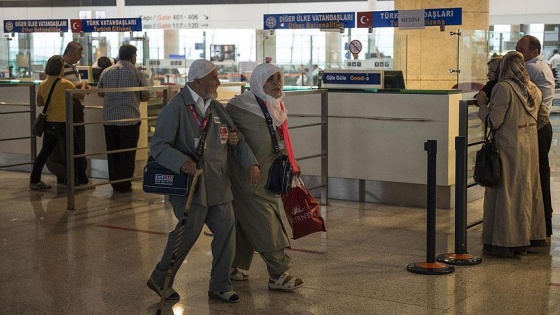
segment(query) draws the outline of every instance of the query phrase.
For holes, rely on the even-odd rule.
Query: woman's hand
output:
[[[248,168],[248,177],[247,179],[250,185],[254,186],[257,185],[258,182],[260,178],[260,168],[258,165],[254,165]]]
[[[477,106],[485,106],[488,104],[489,100],[485,92],[484,91],[480,91],[476,96]]]
[[[229,131],[228,140],[228,144],[233,145],[233,146],[237,145],[239,140],[238,139],[238,133],[237,129],[232,129]]]

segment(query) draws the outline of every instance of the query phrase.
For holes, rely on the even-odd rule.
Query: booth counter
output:
[[[437,140],[437,172],[436,176],[437,194],[437,208],[454,208],[455,160],[455,139],[459,130],[459,105],[462,95],[456,91],[424,91],[402,90],[398,92],[373,92],[353,90],[328,90],[328,134],[329,198],[425,207],[427,198],[427,153],[424,149],[424,145],[427,140]],[[285,103],[290,115],[289,126],[308,123],[315,118],[309,117],[320,113],[319,101],[313,101],[306,95],[292,95],[286,92]],[[312,130],[295,129],[290,132],[296,157],[316,154],[319,149],[320,129],[316,128]],[[304,160],[299,163],[310,187],[317,183],[316,178],[320,173],[320,164],[312,160]],[[480,193],[470,194],[471,199],[480,198]]]

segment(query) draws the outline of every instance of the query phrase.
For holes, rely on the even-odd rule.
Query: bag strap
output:
[[[276,128],[274,127],[272,119],[269,112],[264,103],[265,102],[255,95],[255,97],[260,107],[263,112],[269,130],[274,150],[277,155],[280,151],[279,146],[276,135]],[[280,127],[281,131],[285,144],[286,151],[291,165],[292,171],[297,174],[300,170],[296,167],[297,163],[296,163],[294,155],[291,141],[288,130],[288,126],[285,120]],[[283,106],[281,110],[284,110]]]
[[[271,116],[266,107],[263,100],[261,100],[258,96],[254,95],[264,115],[272,141],[273,147],[275,153],[279,153],[281,151],[280,150],[278,142],[276,135],[276,129],[273,124],[273,122]]]
[[[46,101],[42,112],[43,115],[46,115],[47,110],[49,105],[52,94],[56,85],[60,80],[60,78],[57,78],[53,83],[50,90]]]

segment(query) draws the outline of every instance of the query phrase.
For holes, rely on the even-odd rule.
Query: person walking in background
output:
[[[194,174],[197,168],[203,171],[198,183],[186,224],[176,259],[175,265],[165,299],[178,301],[179,295],[172,287],[176,273],[201,233],[204,223],[214,235],[211,245],[212,259],[208,297],[231,303],[239,302],[239,298],[231,283],[229,270],[233,261],[235,250],[235,226],[234,215],[231,203],[233,196],[231,190],[227,164],[228,150],[233,150],[235,156],[248,173],[247,178],[252,184],[258,180],[259,172],[258,163],[242,135],[232,131],[236,128],[220,102],[216,101],[219,84],[218,71],[212,62],[199,58],[190,65],[186,86],[163,107],[157,119],[155,132],[150,142],[151,155],[161,165],[176,172]],[[174,230],[170,232],[164,252],[147,282],[147,286],[161,297],[168,268],[174,249],[188,197],[171,195],[169,199],[178,222]]]
[[[41,174],[48,158],[58,144],[65,146],[66,124],[66,100],[65,91],[68,90],[76,89],[73,83],[68,80],[62,78],[64,61],[61,56],[55,55],[48,59],[45,69],[45,73],[48,78],[40,83],[38,90],[37,97],[37,105],[41,107],[45,105],[48,98],[49,101],[46,113],[46,124],[43,136],[43,142],[41,150],[34,162],[29,184],[30,189],[35,190],[45,190],[52,187],[41,180]],[[75,166],[76,182],[87,183],[88,179],[85,172],[85,166],[82,159],[75,159]],[[74,133],[75,141],[78,141],[76,132]],[[49,100],[49,94],[52,88],[52,93]],[[78,154],[75,146],[74,154]],[[79,97],[83,94],[74,94]]]
[[[62,56],[64,63],[64,67],[63,78],[72,82],[77,89],[88,89],[89,87],[86,82],[82,80],[81,76],[75,65],[79,62],[82,57],[83,51],[83,46],[79,42],[71,41],[67,45]],[[63,185],[67,185],[66,174],[66,148],[64,142],[60,141],[48,159],[46,165],[49,170],[57,177],[57,183]],[[74,123],[84,123],[84,107],[81,102],[84,98],[84,94],[74,94],[72,99],[73,113],[73,119]],[[74,132],[78,135],[74,144],[76,146],[75,150],[76,154],[84,154],[86,146],[85,133],[85,126],[74,126]],[[87,170],[87,161],[86,157],[76,158],[81,161]],[[79,182],[75,185],[80,185],[89,184],[89,182]]]
[[[141,121],[118,121],[120,120],[140,118],[140,102],[148,101],[151,95],[147,90],[138,92],[119,92],[97,93],[104,98],[103,107],[103,116],[106,145],[107,151],[137,148]],[[135,67],[137,48],[129,44],[123,44],[119,49],[119,61],[114,65],[108,68],[101,74],[98,85],[99,89],[108,88],[147,87],[148,83],[142,72]],[[136,150],[117,153],[108,153],[107,158],[109,178],[112,181],[134,177]],[[129,180],[123,182],[111,183],[113,190],[122,193],[128,193],[132,191],[132,184]]]
[[[483,252],[490,255],[509,256],[522,255],[527,252],[530,246],[540,246],[546,237],[542,195],[539,178],[538,161],[537,122],[546,110],[542,104],[541,92],[530,79],[525,68],[522,54],[512,51],[505,55],[502,62],[498,82],[493,90],[489,105],[479,105],[478,117],[484,122],[488,119],[496,130],[494,136],[498,148],[502,166],[502,175],[497,186],[485,188],[483,212]]]
[[[296,84],[298,86],[307,86],[308,82],[308,75],[309,69],[303,65],[300,65],[299,70],[299,75],[297,79]]]
[[[556,81],[557,82],[558,82],[558,69],[558,65],[560,65],[560,55],[558,49],[554,49],[553,51],[553,55],[551,57],[548,61],[548,62],[550,66],[554,77]],[[555,86],[558,86],[558,83],[557,83],[556,82]]]
[[[243,165],[234,159],[229,160],[232,178],[232,189],[235,197],[233,201],[237,230],[236,253],[230,275],[233,280],[247,280],[248,276],[239,269],[249,270],[255,251],[259,253],[266,264],[269,275],[268,288],[275,290],[291,291],[304,285],[303,279],[290,276],[287,271],[292,265],[292,259],[286,254],[285,249],[290,246],[289,240],[284,226],[281,219],[280,197],[269,191],[266,186],[269,170],[276,156],[275,147],[272,141],[264,111],[268,113],[272,119],[273,126],[277,129],[285,122],[287,115],[281,100],[284,95],[282,91],[284,78],[281,68],[268,63],[263,63],[254,68],[250,78],[251,90],[237,96],[229,101],[226,109],[258,160],[262,176],[254,183],[247,183]],[[276,131],[275,135],[280,148],[284,147],[282,139]]]
[[[552,141],[553,133],[549,118],[550,112],[552,108],[553,98],[555,91],[554,77],[551,68],[543,59],[541,55],[541,46],[540,42],[536,37],[529,35],[525,35],[516,43],[516,50],[523,55],[526,69],[532,82],[538,87],[542,94],[542,104],[546,110],[539,121],[538,130],[539,158],[539,169],[542,192],[544,203],[544,207],[547,235],[552,236],[552,212],[553,214],[550,187],[550,169],[548,153],[549,153]]]

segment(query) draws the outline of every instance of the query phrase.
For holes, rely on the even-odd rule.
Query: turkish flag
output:
[[[373,11],[368,11],[364,12],[357,12],[357,28],[368,28],[373,27]]]
[[[74,33],[78,33],[82,31],[82,26],[81,19],[71,19],[70,22],[71,28],[71,32]]]

